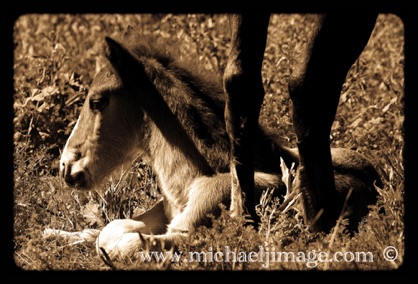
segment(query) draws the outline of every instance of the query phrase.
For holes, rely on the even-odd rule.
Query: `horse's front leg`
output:
[[[363,50],[368,41],[376,19],[376,15],[368,14],[345,15],[331,14],[319,18],[312,42],[308,49],[301,68],[295,68],[289,83],[289,93],[293,103],[293,122],[298,141],[298,146],[300,158],[300,162],[296,181],[302,193],[305,212],[305,219],[314,231],[327,231],[333,226],[341,211],[345,197],[338,196],[335,189],[329,138],[332,124],[334,120],[339,100],[341,89],[348,71]]]
[[[264,95],[264,90],[261,75],[261,69],[266,42],[269,19],[269,14],[231,15],[230,19],[231,29],[231,47],[227,64],[224,75],[224,89],[226,96],[225,121],[231,144],[230,162],[232,175],[231,216],[243,216],[243,209],[247,210],[257,227],[259,221],[255,210],[254,181],[254,172],[252,142],[258,122],[259,114]]]

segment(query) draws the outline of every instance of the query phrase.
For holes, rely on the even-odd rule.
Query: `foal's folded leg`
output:
[[[220,205],[223,204],[229,207],[231,200],[231,189],[230,185],[231,175],[230,173],[222,173],[214,176],[197,178],[192,184],[189,189],[189,199],[186,207],[180,214],[174,217],[168,227],[168,234],[180,232],[191,232],[200,225],[210,225],[208,214],[210,214],[216,217],[221,213]],[[255,189],[257,196],[261,196],[261,191],[270,187],[278,188],[279,180],[278,175],[256,172],[254,176]]]
[[[217,175],[213,177],[202,177],[195,180],[189,188],[189,200],[184,210],[178,215],[173,218],[169,225],[166,217],[164,213],[164,205],[163,201],[158,202],[153,208],[141,215],[132,219],[127,219],[115,220],[111,222],[101,231],[96,243],[96,248],[99,255],[112,259],[119,258],[121,259],[137,257],[142,249],[147,248],[151,250],[155,250],[161,247],[168,249],[180,241],[180,239],[188,236],[189,232],[193,231],[196,226],[202,224],[208,213],[213,213],[220,210],[219,204],[230,199],[230,173]]]
[[[114,220],[107,225],[101,232],[97,239],[96,248],[99,255],[104,255],[104,250],[111,259],[118,258],[136,257],[140,254],[142,249],[157,250],[162,248],[169,249],[175,246],[183,239],[187,237],[198,225],[208,224],[209,219],[208,214],[218,216],[221,211],[220,204],[230,205],[231,191],[230,182],[231,176],[229,172],[208,177],[200,177],[195,180],[188,189],[189,195],[188,201],[186,206],[182,212],[174,217],[169,224],[164,212],[164,203],[161,201],[148,211],[141,215],[133,219]],[[257,191],[278,185],[278,176],[270,174],[255,172],[255,187]]]
[[[182,212],[173,218],[168,227],[168,234],[172,233],[183,232],[190,233],[198,226],[204,224],[208,217],[207,215],[210,213],[215,215],[220,212],[219,204],[230,202],[231,193],[230,182],[231,176],[229,172],[224,174],[219,174],[209,177],[203,176],[196,179],[194,181],[190,186],[188,190],[189,192],[187,205]]]

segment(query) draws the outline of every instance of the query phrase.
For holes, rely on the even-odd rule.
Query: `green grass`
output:
[[[402,20],[393,15],[380,15],[372,37],[362,55],[349,72],[343,88],[338,115],[332,129],[332,146],[353,148],[371,158],[382,175],[384,187],[379,190],[379,202],[371,208],[369,216],[360,226],[359,233],[351,237],[339,226],[330,234],[313,234],[308,231],[295,207],[284,214],[276,214],[277,205],[274,201],[266,202],[258,208],[262,219],[260,233],[242,225],[242,220],[231,219],[226,210],[211,228],[201,228],[178,248],[184,254],[176,261],[149,261],[115,262],[112,269],[98,257],[93,244],[68,245],[60,240],[47,240],[42,237],[43,229],[50,228],[72,231],[80,231],[86,228],[99,228],[115,218],[128,218],[152,206],[159,196],[158,184],[152,171],[142,160],[134,161],[132,168],[123,174],[115,176],[97,192],[82,193],[70,189],[57,177],[60,152],[76,120],[94,74],[103,62],[100,53],[103,36],[122,32],[129,23],[143,33],[152,33],[164,37],[178,37],[182,43],[179,56],[197,54],[201,64],[209,70],[221,74],[225,65],[229,39],[227,18],[223,15],[63,15],[24,15],[16,21],[14,29],[15,52],[14,57],[14,130],[14,257],[16,266],[24,270],[99,270],[122,269],[217,270],[261,270],[265,269],[308,270],[380,270],[395,269],[402,265],[404,253],[404,173],[403,155],[404,43]],[[262,73],[266,92],[260,122],[281,134],[289,146],[295,146],[295,136],[292,129],[291,104],[287,90],[287,80],[308,38],[313,19],[312,15],[292,15],[272,16]],[[209,260],[217,252],[225,252],[226,248],[233,252],[259,253],[260,249],[286,252],[298,258],[268,263],[244,259],[234,262]],[[306,257],[318,257],[320,252],[330,254],[346,253],[347,261],[320,262],[310,261]],[[394,246],[399,254],[395,261],[386,261],[382,253],[387,246]],[[207,261],[189,261],[189,252],[206,252]],[[374,258],[352,260],[356,252],[370,252]]]

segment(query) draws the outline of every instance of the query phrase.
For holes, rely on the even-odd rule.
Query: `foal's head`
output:
[[[109,174],[124,163],[131,162],[141,149],[141,137],[143,137],[142,129],[144,116],[138,101],[138,93],[145,91],[140,88],[138,82],[135,83],[136,88],[129,87],[129,80],[139,80],[131,74],[140,74],[136,68],[141,68],[135,62],[132,54],[120,44],[110,38],[106,38],[105,53],[108,63],[95,77],[92,84],[76,124],[66,144],[60,160],[60,174],[68,185],[80,189],[90,189],[99,183]]]

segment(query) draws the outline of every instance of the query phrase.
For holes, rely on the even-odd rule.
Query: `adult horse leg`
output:
[[[298,146],[300,158],[297,181],[303,196],[305,219],[314,231],[327,231],[332,228],[341,211],[344,197],[337,196],[335,188],[330,149],[330,143],[329,139],[332,124],[334,120],[339,100],[341,89],[348,71],[360,54],[367,43],[374,26],[377,15],[364,13],[366,14],[331,14],[319,17],[317,27],[302,68],[293,73],[289,85],[289,91],[293,104],[293,119],[294,127],[298,140]]]
[[[231,34],[231,46],[228,60],[223,79],[226,98],[225,118],[227,131],[229,135],[231,146],[231,169],[232,177],[231,210],[231,216],[242,216],[244,208],[249,213],[257,228],[258,222],[258,217],[255,210],[253,154],[252,147],[252,141],[258,122],[259,114],[264,95],[261,73],[261,68],[266,44],[267,32],[270,14],[234,14],[230,16]]]

